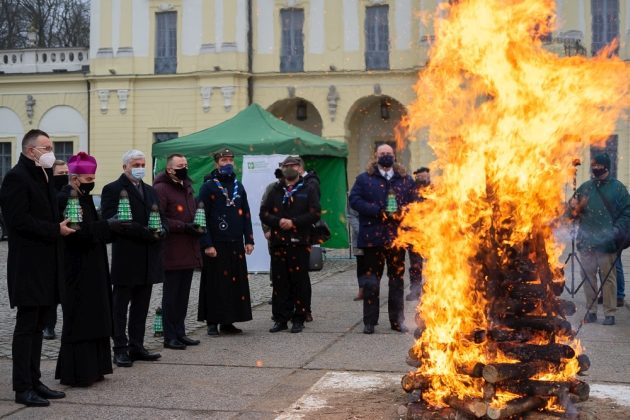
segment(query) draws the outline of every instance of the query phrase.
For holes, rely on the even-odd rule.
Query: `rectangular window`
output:
[[[389,42],[388,19],[388,8],[387,4],[382,6],[374,6],[366,8],[365,26],[365,61],[367,70],[384,70],[389,69]]]
[[[603,153],[607,153],[611,161],[610,176],[617,178],[618,166],[617,158],[618,152],[618,135],[611,135],[606,141],[605,145],[598,147],[592,145],[590,149],[591,159],[597,155]]]
[[[153,134],[153,143],[158,143],[166,141],[177,138],[179,133],[175,132],[156,132],[154,133]]]
[[[11,169],[12,157],[12,142],[0,142],[0,183],[7,172]]]
[[[177,67],[177,12],[156,13],[156,41],[155,68],[154,70],[156,74],[172,74],[176,73]]]
[[[303,72],[304,51],[303,36],[304,13],[303,9],[298,9],[292,8],[290,9],[284,9],[280,10],[281,24],[282,31],[281,36],[281,49],[280,72]]]
[[[592,22],[592,54],[595,55],[606,45],[610,43],[614,38],[619,38],[619,0],[591,0]],[[618,47],[612,54],[618,54]]]
[[[56,159],[63,160],[67,162],[69,158],[73,155],[73,141],[56,141],[52,143],[54,147],[54,152]]]

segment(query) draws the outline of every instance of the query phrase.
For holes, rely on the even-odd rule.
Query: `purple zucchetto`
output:
[[[76,175],[85,174],[92,175],[96,173],[97,165],[96,159],[84,152],[79,152],[78,154],[70,157],[68,161],[68,169],[70,174],[78,174]]]

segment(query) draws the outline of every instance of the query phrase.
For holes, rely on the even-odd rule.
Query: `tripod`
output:
[[[583,284],[587,277],[583,266],[576,251],[576,243],[577,231],[578,231],[576,219],[573,219],[571,227],[571,251],[564,262],[565,268],[570,260],[571,286],[569,289],[565,282],[565,288],[573,298]],[[580,159],[574,159],[572,163],[573,167],[572,188],[573,193],[570,200],[575,198],[577,187],[577,167],[581,165]],[[575,269],[576,261],[579,266],[584,277],[578,284],[576,288],[575,281]],[[589,282],[592,284],[589,278]]]

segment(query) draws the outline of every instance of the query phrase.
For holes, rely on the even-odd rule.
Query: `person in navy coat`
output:
[[[350,206],[359,213],[359,232],[357,244],[364,252],[358,272],[360,285],[363,289],[363,311],[364,333],[372,335],[379,316],[379,298],[380,282],[386,262],[389,281],[388,311],[391,329],[401,332],[407,331],[404,322],[404,276],[405,249],[392,246],[399,223],[401,209],[415,199],[414,180],[406,173],[404,167],[396,162],[394,149],[385,143],[377,147],[373,160],[369,163],[366,171],[357,176],[349,197]]]

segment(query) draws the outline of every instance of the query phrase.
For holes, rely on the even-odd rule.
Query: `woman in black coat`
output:
[[[216,167],[201,188],[199,198],[205,205],[208,231],[201,239],[201,247],[203,251],[203,268],[200,282],[198,320],[208,322],[208,335],[219,335],[218,324],[222,333],[232,334],[243,332],[232,324],[251,320],[252,316],[248,276],[245,254],[251,254],[254,245],[250,211],[245,190],[233,172],[233,153],[227,149],[215,154]]]
[[[112,333],[111,290],[106,244],[110,239],[110,227],[107,221],[99,220],[90,192],[94,185],[96,162],[94,158],[82,152],[69,159],[70,183],[61,189],[58,200],[60,212],[63,213],[72,194],[77,194],[81,208],[82,220],[79,228],[74,234],[64,238],[65,252],[65,278],[62,297],[63,325],[60,349],[55,376],[61,384],[73,386],[88,386],[95,382],[103,379],[104,375],[112,373],[110,338]]]

